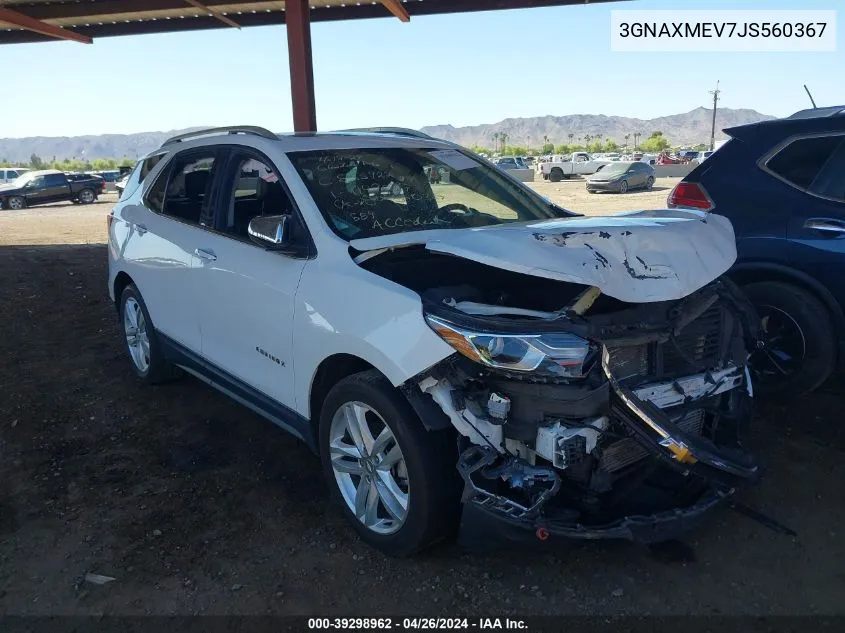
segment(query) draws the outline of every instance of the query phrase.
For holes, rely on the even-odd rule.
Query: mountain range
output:
[[[701,107],[689,112],[647,120],[615,116],[584,114],[522,118],[509,118],[497,123],[460,127],[449,125],[437,125],[420,128],[423,132],[467,146],[478,145],[489,147],[493,146],[493,134],[507,134],[508,145],[530,145],[538,148],[547,136],[553,144],[569,143],[568,135],[573,134],[573,141],[588,135],[594,137],[600,134],[604,140],[612,139],[621,145],[625,134],[641,133],[644,140],[654,131],[660,130],[674,145],[690,145],[709,142],[712,111]],[[67,159],[127,158],[134,159],[160,146],[165,139],[187,130],[173,130],[165,132],[150,132],[131,134],[109,134],[68,137],[36,137],[0,139],[0,161],[28,162],[33,153],[47,161]],[[717,111],[717,140],[726,137],[720,132],[724,128],[774,118],[752,110],[723,108]]]
[[[647,138],[655,131],[660,131],[674,145],[695,145],[701,143],[709,143],[712,123],[712,110],[700,106],[690,112],[645,120],[627,117],[585,114],[558,116],[551,115],[527,118],[509,118],[497,123],[462,127],[447,125],[428,126],[421,128],[423,132],[467,146],[493,147],[493,134],[507,134],[507,145],[539,147],[544,143],[545,136],[554,144],[570,143],[568,134],[573,134],[573,143],[587,135],[594,137],[601,134],[604,140],[612,139],[620,145],[624,144],[626,134],[632,135],[628,142],[633,145],[633,133],[642,133],[641,141]],[[717,111],[716,122],[716,141],[727,138],[721,130],[735,126],[775,118],[749,109],[736,109],[722,108]]]

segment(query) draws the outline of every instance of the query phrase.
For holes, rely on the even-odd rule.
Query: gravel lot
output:
[[[92,207],[57,205],[0,215],[0,614],[442,614],[840,614],[845,612],[845,476],[842,390],[832,388],[786,404],[762,404],[756,426],[757,447],[769,469],[763,483],[743,493],[742,500],[799,532],[797,538],[783,536],[724,508],[682,544],[650,549],[623,543],[593,543],[567,551],[467,553],[454,544],[444,544],[412,560],[391,560],[363,546],[329,501],[317,461],[300,442],[191,378],[159,388],[143,388],[132,377],[118,337],[115,314],[106,294],[105,216],[114,200],[113,194]],[[538,183],[536,188],[576,211],[661,207],[671,183],[658,182],[659,192],[587,196],[582,182]],[[116,578],[103,586],[84,581],[88,572]]]

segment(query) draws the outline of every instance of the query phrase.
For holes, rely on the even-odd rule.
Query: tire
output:
[[[655,181],[654,177],[650,176],[649,177],[646,182],[645,186],[646,190],[651,190],[653,186]]]
[[[764,330],[771,338],[766,350],[752,354],[751,363],[754,373],[754,391],[767,396],[794,397],[811,391],[819,387],[833,372],[837,359],[837,335],[828,309],[815,295],[793,284],[782,282],[760,282],[747,285],[743,288],[763,319]],[[785,334],[777,334],[781,329],[774,324],[782,322],[786,325]],[[790,328],[795,328],[800,336],[789,336]],[[799,358],[796,350],[803,350],[803,355]]]
[[[28,206],[24,197],[18,196],[10,196],[6,201],[5,208],[11,210],[19,210],[24,209]]]
[[[176,376],[176,368],[165,359],[161,344],[151,320],[148,311],[139,291],[133,284],[129,284],[123,291],[120,298],[119,307],[120,324],[126,351],[134,373],[143,382],[147,384],[157,384],[169,381]],[[146,343],[137,332],[134,337],[129,330],[132,324],[143,325],[143,334],[146,338]],[[137,346],[133,346],[130,342],[130,337],[138,342]],[[146,363],[138,359],[145,358]]]
[[[553,168],[550,172],[549,176],[549,180],[553,182],[560,182],[563,177],[563,171],[559,168]]]
[[[91,204],[95,201],[97,197],[93,190],[88,188],[86,188],[81,190],[78,194],[77,198],[81,204]]]
[[[408,556],[440,540],[454,535],[459,517],[461,484],[456,468],[457,454],[454,432],[448,431],[427,431],[405,398],[376,369],[352,375],[338,382],[329,392],[322,406],[319,424],[319,446],[324,475],[335,500],[362,539],[373,547],[393,556]],[[375,442],[369,442],[370,448],[389,432],[391,438],[373,458],[359,459],[361,441],[356,442],[349,431],[352,426],[359,429],[362,418]],[[359,520],[354,509],[356,499],[366,503]],[[361,497],[358,490],[363,484],[369,493]],[[390,505],[396,513],[387,512]]]
[[[628,189],[628,183],[626,180],[622,180],[619,185],[619,193],[623,193],[621,194],[627,193]]]
[[[595,190],[587,189],[588,193],[592,194],[596,194],[598,192]]]

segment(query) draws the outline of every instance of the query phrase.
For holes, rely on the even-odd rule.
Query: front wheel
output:
[[[766,347],[750,356],[750,364],[753,370],[755,391],[764,395],[793,397],[816,389],[832,374],[836,363],[837,336],[827,308],[815,295],[793,284],[772,281],[752,283],[743,288],[754,305],[762,321],[762,328],[766,341]]]
[[[647,190],[651,190],[653,186],[655,181],[654,177],[649,176],[649,177],[646,182],[646,188]]]
[[[628,190],[628,183],[626,180],[622,180],[619,186],[619,193],[626,193]]]
[[[390,555],[406,556],[452,534],[458,524],[460,485],[456,468],[457,454],[454,434],[448,431],[427,432],[406,399],[378,371],[372,370],[350,376],[337,383],[330,391],[322,407],[319,425],[319,446],[324,473],[334,498],[363,540]]]
[[[79,192],[78,197],[79,202],[83,204],[89,204],[93,203],[95,199],[95,195],[92,189],[84,189]]]

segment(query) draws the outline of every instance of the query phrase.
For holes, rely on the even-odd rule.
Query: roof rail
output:
[[[251,134],[274,140],[278,140],[279,136],[264,128],[256,126],[224,126],[197,130],[177,135],[167,139],[162,144],[162,146],[184,141],[189,139],[212,135],[223,134]]]
[[[414,129],[398,127],[369,127],[367,128],[359,128],[340,130],[337,132],[342,133],[346,132],[363,133],[390,134],[425,139],[434,139],[434,137]]]

